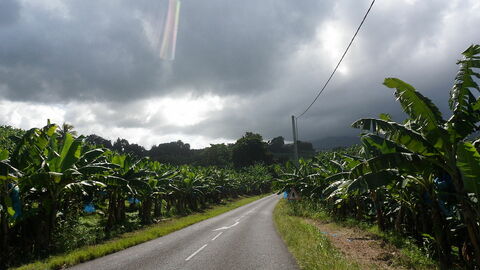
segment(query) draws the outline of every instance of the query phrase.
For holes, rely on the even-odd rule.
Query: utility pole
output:
[[[294,162],[297,166],[298,164],[298,159],[299,161],[298,152],[298,140],[297,135],[298,137],[298,132],[296,120],[294,115],[292,115],[292,127],[293,135],[294,147],[293,151],[294,157]]]

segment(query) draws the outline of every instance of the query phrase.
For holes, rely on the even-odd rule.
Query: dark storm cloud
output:
[[[204,89],[223,94],[240,93],[244,94],[262,92],[271,89],[275,84],[278,66],[285,56],[295,51],[298,45],[311,38],[320,17],[328,11],[328,1],[280,1],[276,0],[258,1],[254,0],[240,1],[211,0],[207,1],[184,1],[182,13],[181,31],[179,35],[177,57],[173,68],[175,76],[168,82],[174,85],[180,85],[188,89]]]
[[[151,52],[145,41],[141,26],[138,21],[126,9],[105,1],[100,4],[92,1],[66,1],[68,14],[61,16],[60,12],[32,7],[27,4],[22,5],[21,19],[7,28],[0,28],[0,40],[9,41],[0,43],[0,81],[7,86],[6,98],[14,100],[31,100],[49,102],[55,102],[79,99],[85,100],[92,99],[120,99],[131,97],[136,90],[145,91],[155,80],[157,61],[151,56]]]
[[[406,118],[393,94],[393,90],[381,85],[385,77],[398,77],[410,83],[425,95],[432,99],[442,111],[444,118],[449,118],[448,97],[457,69],[455,62],[461,57],[460,53],[471,44],[480,42],[475,25],[480,22],[480,16],[475,11],[480,9],[474,2],[450,1],[416,1],[413,5],[400,1],[385,3],[377,3],[372,13],[342,65],[349,69],[345,74],[339,72],[319,100],[304,117],[299,120],[299,130],[301,139],[312,140],[325,137],[360,134],[360,131],[350,127],[351,123],[362,117],[375,117],[382,113],[390,113],[398,122]],[[328,76],[333,67],[328,56],[322,51],[323,55],[318,57],[312,54],[312,59],[297,63],[292,59],[276,64],[281,65],[272,85],[273,90],[254,97],[244,97],[248,100],[241,110],[227,110],[210,118],[196,126],[187,127],[183,131],[189,134],[206,134],[213,137],[223,134],[231,138],[237,138],[248,130],[260,132],[267,139],[281,135],[291,139],[290,116],[300,114],[311,101]],[[354,1],[339,1],[332,14],[320,20],[320,24],[330,21],[342,25],[349,31],[339,51],[345,46],[366,9],[366,2]],[[318,47],[324,45],[318,42]]]
[[[296,46],[300,42],[310,37],[315,27],[318,14],[325,10],[325,5],[313,0],[297,3],[285,0],[253,1],[228,1],[220,0],[194,1],[184,0],[182,4],[182,9],[176,61],[172,62],[161,61],[158,57],[158,48],[152,48],[143,29],[142,18],[148,19],[163,14],[165,5],[158,5],[153,1],[134,2],[128,1],[64,1],[68,15],[62,16],[50,10],[36,8],[24,3],[21,18],[7,28],[0,28],[0,40],[9,40],[0,44],[0,80],[7,87],[6,98],[13,100],[31,100],[49,102],[56,102],[72,100],[129,101],[153,95],[170,94],[175,91],[195,91],[200,94],[206,91],[222,94],[236,92],[246,93],[266,90],[271,87],[277,59]],[[11,10],[20,4],[8,0],[4,5]],[[162,29],[153,29],[160,33]]]
[[[152,136],[183,134],[192,137],[237,139],[246,131],[260,132],[266,139],[281,135],[291,139],[290,116],[301,114],[328,77],[371,1],[265,0],[260,1],[206,0],[183,0],[182,4],[175,62],[158,60],[159,49],[151,44],[144,27],[153,20],[160,20],[165,8],[160,2],[151,0],[57,1],[65,5],[63,12],[39,7],[38,2],[5,0],[0,3],[0,93],[4,99],[36,103],[65,104],[65,119],[81,127],[98,126],[110,131],[117,129],[140,129]],[[447,98],[457,69],[455,62],[466,47],[480,41],[477,26],[480,22],[480,4],[474,0],[394,0],[377,2],[341,67],[325,92],[311,109],[299,122],[300,139],[310,140],[326,137],[359,134],[358,130],[349,127],[352,122],[362,117],[374,117],[381,113],[389,113],[399,122],[405,118],[391,90],[382,85],[384,77],[398,77],[413,85],[437,104],[448,119],[449,113]],[[223,108],[208,114],[204,120],[188,125],[177,125],[160,112],[149,114],[145,108],[146,100],[183,95],[195,98],[210,95],[223,98]],[[159,23],[153,25],[154,35],[160,35]],[[120,133],[114,136],[131,138]]]
[[[20,7],[19,3],[15,0],[2,0],[0,3],[0,28],[5,27],[13,23],[18,19],[19,15]]]

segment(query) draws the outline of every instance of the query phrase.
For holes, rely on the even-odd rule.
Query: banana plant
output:
[[[21,194],[25,194],[24,198],[28,203],[25,207],[31,211],[41,213],[35,217],[39,219],[36,233],[39,246],[48,249],[51,242],[51,237],[55,229],[60,203],[68,205],[69,196],[64,195],[73,185],[86,183],[90,176],[110,169],[97,161],[104,152],[99,149],[87,150],[83,147],[83,137],[74,138],[71,134],[67,133],[62,137],[56,132],[57,126],[49,123],[42,129],[35,128],[27,131],[20,141],[13,153],[11,162],[16,167],[24,172],[22,179],[18,184]]]
[[[112,172],[105,177],[104,180],[107,187],[108,200],[107,221],[105,227],[105,231],[108,238],[112,228],[126,219],[126,209],[125,202],[128,196],[129,196],[135,200],[139,191],[144,192],[151,192],[152,188],[148,183],[148,179],[152,172],[146,169],[146,159],[136,159],[130,155],[120,155],[112,152],[108,152],[108,161],[115,166]]]
[[[177,210],[181,213],[185,213],[189,207],[192,210],[198,210],[198,205],[204,196],[206,192],[208,187],[205,181],[204,175],[199,171],[194,171],[190,168],[186,166],[182,166],[180,169],[179,174],[174,183],[173,186],[175,190],[177,201]]]
[[[3,268],[8,259],[9,243],[9,231],[12,222],[15,218],[20,216],[21,208],[18,198],[18,189],[17,182],[22,173],[12,166],[9,161],[9,151],[0,148],[0,245],[1,249],[0,256],[0,268]]]
[[[318,189],[324,186],[322,183],[323,178],[318,169],[314,166],[312,160],[307,161],[302,159],[299,162],[298,166],[293,165],[290,161],[286,163],[285,168],[277,167],[277,173],[280,177],[276,179],[276,187],[279,191],[279,193],[284,192],[290,192],[293,188],[303,196],[309,197],[313,194],[314,190]]]
[[[385,78],[384,85],[395,90],[395,95],[410,119],[403,124],[399,124],[387,119],[361,119],[353,123],[353,127],[373,132],[369,136],[380,135],[384,137],[386,144],[395,146],[390,153],[385,153],[366,162],[352,171],[352,177],[396,168],[414,175],[423,174],[423,179],[429,179],[429,183],[439,176],[439,172],[445,172],[451,178],[455,188],[455,195],[458,200],[463,221],[467,229],[469,243],[473,246],[476,263],[480,262],[480,234],[478,222],[479,218],[474,205],[474,200],[478,201],[479,195],[478,191],[480,183],[479,154],[473,145],[465,140],[468,135],[479,129],[478,124],[480,120],[480,101],[472,91],[480,90],[474,78],[480,78],[480,74],[476,71],[480,66],[480,45],[471,45],[463,54],[464,58],[458,62],[460,69],[455,79],[454,85],[450,92],[450,108],[453,114],[448,120],[444,120],[438,108],[427,98],[421,94],[412,86],[396,78]],[[442,262],[442,268],[449,267],[450,263],[448,259]],[[434,168],[429,170],[425,168]]]
[[[174,167],[170,165],[164,164],[155,161],[149,163],[149,169],[155,173],[155,177],[154,190],[150,196],[154,197],[153,198],[154,210],[154,217],[157,218],[162,216],[162,202],[166,197],[168,193],[168,187],[173,178],[178,174],[178,170]]]

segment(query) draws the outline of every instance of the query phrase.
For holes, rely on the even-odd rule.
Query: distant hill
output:
[[[358,136],[340,136],[336,137],[329,137],[321,139],[316,140],[312,140],[313,147],[318,151],[319,150],[328,150],[339,147],[346,147],[351,146],[355,144],[359,144],[360,140]]]

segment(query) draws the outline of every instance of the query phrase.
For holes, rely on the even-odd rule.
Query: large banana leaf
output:
[[[448,121],[449,132],[458,140],[465,138],[470,134],[475,131],[477,122],[480,121],[480,103],[470,89],[479,91],[480,89],[474,78],[480,78],[480,74],[474,71],[473,68],[480,68],[480,59],[478,56],[480,53],[480,45],[473,45],[463,52],[464,58],[456,64],[460,64],[460,69],[456,76],[454,85],[450,92],[450,98],[449,102],[450,108],[453,112],[453,116]]]
[[[99,174],[110,171],[115,168],[117,168],[117,166],[113,164],[105,163],[95,163],[93,164],[84,166],[77,169],[78,172],[85,175]]]
[[[351,170],[349,178],[354,179],[361,177],[369,173],[373,173],[387,170],[395,168],[402,172],[408,172],[412,174],[419,174],[426,170],[431,168],[433,165],[430,160],[419,155],[408,153],[390,153],[388,154],[380,155],[370,159],[358,165]]]
[[[436,148],[431,144],[420,134],[399,124],[394,122],[390,122],[378,119],[368,118],[358,120],[352,124],[352,127],[357,128],[364,130],[370,130],[373,132],[378,133],[385,134],[387,138],[396,143],[404,147],[410,151],[421,155],[428,156],[435,156],[440,154]]]
[[[343,172],[335,174],[334,174],[324,179],[324,181],[328,183],[345,179],[348,179],[348,177],[350,173],[348,172]]]
[[[419,128],[419,130],[432,145],[439,149],[444,148],[448,143],[449,139],[448,132],[442,128],[445,121],[442,117],[441,113],[431,100],[416,91],[414,87],[396,78],[385,78],[384,85],[390,88],[396,88],[395,95],[399,101],[404,111],[415,121]]]
[[[441,113],[431,100],[416,91],[414,87],[397,78],[386,78],[383,84],[388,87],[396,89],[395,94],[403,109],[412,119],[416,119],[419,123],[422,129],[429,131],[437,130],[439,125],[443,124],[445,122],[442,117]]]
[[[402,180],[398,171],[389,169],[390,170],[385,170],[374,172],[367,173],[361,176],[350,182],[347,188],[347,191],[350,192],[358,191],[360,194],[364,193],[368,191],[372,191],[378,188],[387,186],[396,181]]]
[[[374,134],[364,134],[361,139],[362,143],[367,149],[372,148],[376,149],[382,153],[383,154],[402,152],[412,152],[402,147],[398,144],[394,142]]]
[[[86,152],[79,158],[78,165],[81,166],[85,165],[97,160],[97,159],[103,155],[104,155],[105,151],[103,149],[97,148],[95,149],[93,149]]]
[[[81,155],[81,151],[83,142],[83,138],[79,137],[81,138],[73,139],[73,138],[71,134],[67,133],[64,137],[65,142],[64,142],[60,157],[59,170],[64,171],[71,167],[71,166],[77,162]]]
[[[344,191],[345,187],[347,187],[351,181],[352,180],[340,180],[332,183],[323,190],[322,195],[322,196],[327,198],[327,200],[329,200],[339,195]]]
[[[467,142],[460,142],[457,146],[457,166],[461,171],[464,184],[465,191],[471,193],[480,194],[480,154],[471,143]]]

